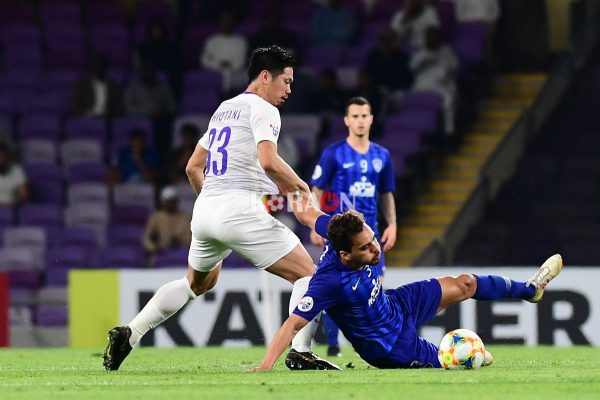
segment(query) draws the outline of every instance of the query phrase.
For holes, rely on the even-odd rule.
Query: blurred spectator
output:
[[[185,170],[188,161],[195,149],[199,139],[199,130],[194,124],[184,124],[179,133],[181,137],[181,145],[175,149],[172,150],[169,156],[167,164],[169,168],[169,173],[168,180],[174,184],[182,180],[187,181],[187,176]]]
[[[283,48],[296,50],[298,42],[296,36],[293,32],[281,27],[281,17],[279,13],[272,9],[269,9],[264,15],[263,24],[261,28],[250,37],[250,50],[261,47],[267,47],[271,45],[276,44]]]
[[[145,250],[149,253],[152,258],[157,254],[167,249],[182,248],[189,246],[191,239],[190,223],[191,219],[189,215],[183,212],[178,209],[178,198],[176,189],[171,186],[164,187],[160,194],[160,209],[153,212],[149,217],[142,240]]]
[[[491,25],[497,20],[500,12],[500,8],[498,0],[452,0],[455,4],[455,11],[457,22],[485,22]]]
[[[328,5],[317,10],[313,16],[312,23],[312,32],[313,44],[320,46],[335,46],[344,47],[349,45],[353,37],[355,30],[355,17],[353,12],[349,9],[343,8],[341,0],[329,0]]]
[[[71,114],[75,116],[105,116],[112,117],[122,113],[122,108],[121,92],[118,84],[107,76],[107,58],[102,54],[96,54],[91,58],[90,70],[88,74],[77,81],[72,88],[71,97]]]
[[[29,194],[27,184],[27,177],[22,167],[13,161],[12,157],[12,153],[8,145],[4,143],[0,143],[0,206],[18,206],[28,201]]]
[[[444,105],[444,126],[446,134],[451,135],[454,131],[454,117],[457,97],[456,74],[459,65],[458,60],[452,48],[445,43],[441,29],[437,27],[429,27],[426,32],[426,47],[413,54],[410,65],[415,75],[415,82],[413,86],[413,90],[435,91],[442,96]]]
[[[370,132],[375,136],[379,133],[379,126],[380,122],[384,118],[380,118],[382,115],[382,93],[374,83],[375,80],[370,72],[365,69],[361,69],[358,73],[357,85],[356,89],[349,94],[349,98],[356,97],[363,97],[367,99],[371,105],[372,113],[374,116],[374,121]]]
[[[327,68],[321,71],[318,80],[318,85],[316,91],[312,94],[310,104],[312,108],[311,112],[318,113],[322,115],[335,114],[343,113],[345,102],[345,95],[339,86],[336,72],[333,69]]]
[[[402,40],[402,45],[409,46],[414,49],[421,49],[425,44],[425,33],[428,27],[433,26],[440,26],[439,17],[435,8],[427,4],[425,0],[407,0],[403,9],[399,11],[392,17],[390,27],[397,32]]]
[[[223,77],[223,89],[225,93],[231,88],[231,75],[233,71],[239,71],[245,68],[246,58],[248,51],[248,41],[241,35],[234,33],[235,21],[233,15],[228,13],[223,13],[219,20],[219,32],[212,35],[207,38],[200,59],[201,64],[204,68],[222,73]]]
[[[380,92],[384,94],[390,107],[393,108],[400,103],[403,98],[406,91],[409,90],[413,82],[413,75],[409,65],[409,56],[400,48],[398,35],[392,29],[386,28],[381,31],[378,36],[378,46],[368,53],[366,62],[364,68],[374,80],[374,84]]]
[[[177,54],[175,44],[169,39],[166,24],[161,18],[154,18],[149,22],[145,39],[140,45],[137,51],[139,60],[148,60],[152,62],[157,69],[168,74],[171,84],[177,86],[178,82],[176,80],[179,70],[178,62],[179,58]]]
[[[155,66],[150,59],[142,59],[140,65],[140,74],[129,83],[125,91],[124,100],[126,112],[131,115],[153,118],[157,118],[171,115],[175,113],[175,102],[172,92],[168,83],[163,80],[159,79]]]
[[[116,165],[113,169],[111,179],[114,182],[118,181],[123,182],[143,182],[154,183],[157,175],[157,164],[158,166],[157,156],[153,149],[146,146],[145,132],[134,128],[129,135],[129,145],[119,152]]]

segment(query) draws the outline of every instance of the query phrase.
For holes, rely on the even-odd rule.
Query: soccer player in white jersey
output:
[[[187,276],[163,285],[133,320],[126,326],[116,327],[109,331],[109,343],[104,353],[103,364],[107,370],[117,370],[125,358],[146,332],[162,323],[188,303],[216,285],[223,261],[233,250],[259,267],[294,284],[290,301],[290,313],[307,290],[309,281],[315,270],[313,262],[295,234],[267,213],[259,198],[266,193],[300,194],[309,195],[309,187],[277,153],[277,142],[281,125],[280,115],[277,107],[284,103],[290,94],[295,61],[293,53],[276,46],[253,50],[248,69],[249,84],[245,92],[221,103],[211,118],[206,132],[197,145],[187,165],[186,172],[192,186],[198,195],[194,207],[191,225],[192,241],[189,252]],[[286,363],[300,369],[340,369],[311,352],[311,341],[318,323],[315,319],[296,336]]]

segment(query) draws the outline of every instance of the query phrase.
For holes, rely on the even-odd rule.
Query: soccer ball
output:
[[[457,329],[449,332],[442,338],[438,350],[438,359],[443,368],[448,369],[472,369],[479,368],[484,360],[485,352],[485,348],[481,339],[475,332],[465,329]]]

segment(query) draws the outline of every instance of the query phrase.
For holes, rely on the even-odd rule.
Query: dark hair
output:
[[[272,45],[268,47],[258,48],[252,51],[247,72],[250,83],[259,75],[261,71],[266,70],[275,77],[282,74],[286,67],[290,67],[294,68],[296,63],[296,59],[293,52],[276,45]]]
[[[356,96],[349,99],[346,103],[345,110],[345,114],[348,115],[349,107],[352,105],[360,105],[360,106],[364,105],[368,105],[371,111],[372,107],[369,101],[364,97],[360,96]]]
[[[353,244],[352,237],[360,233],[364,228],[365,219],[363,214],[354,210],[350,210],[340,214],[334,215],[330,221],[328,227],[327,232],[330,242],[335,250],[350,252]]]

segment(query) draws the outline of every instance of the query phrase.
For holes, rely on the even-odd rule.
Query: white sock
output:
[[[163,322],[173,315],[190,301],[198,297],[192,290],[186,276],[184,278],[173,281],[166,284],[161,287],[144,307],[129,324],[131,331],[131,335],[129,342],[132,347],[140,341],[143,335]]]
[[[299,352],[306,352],[311,351],[312,340],[320,322],[320,314],[319,314],[295,335],[292,341],[292,348]],[[309,282],[312,277],[303,277],[295,282],[290,299],[289,308],[290,315],[291,314],[308,289]]]

